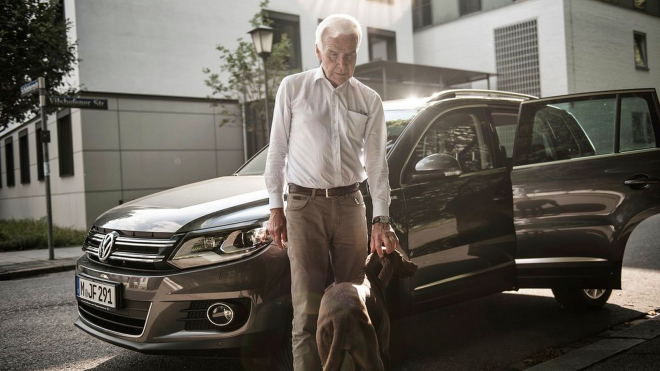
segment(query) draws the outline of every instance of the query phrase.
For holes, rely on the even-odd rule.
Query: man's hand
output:
[[[275,208],[270,210],[270,217],[268,227],[268,231],[274,242],[280,249],[284,249],[287,241],[286,216],[285,217],[283,208]]]
[[[395,233],[390,224],[386,223],[375,223],[372,225],[371,242],[371,252],[375,252],[380,256],[378,257],[383,257],[385,253],[389,254],[395,250],[399,245],[399,241]],[[384,252],[381,246],[385,246],[385,252]]]

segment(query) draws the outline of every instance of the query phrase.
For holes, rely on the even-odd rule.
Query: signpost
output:
[[[20,87],[22,97],[29,95],[38,91],[41,117],[41,123],[42,135],[41,139],[43,151],[43,157],[44,177],[46,192],[47,215],[48,237],[49,261],[54,259],[52,212],[50,177],[48,144],[50,141],[50,134],[47,128],[46,106],[59,107],[79,108],[108,110],[108,101],[104,99],[90,99],[62,96],[46,97],[46,85],[44,76],[39,78]]]

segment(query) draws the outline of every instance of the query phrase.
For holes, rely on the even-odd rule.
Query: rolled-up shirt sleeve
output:
[[[376,95],[375,99],[370,103],[369,112],[365,135],[365,164],[373,207],[373,216],[389,216],[390,195],[390,191],[388,175],[389,173],[386,158],[386,150],[387,132],[384,113],[381,98]]]
[[[283,194],[284,190],[286,159],[288,152],[288,143],[291,124],[291,112],[290,95],[288,92],[288,78],[284,78],[278,89],[275,101],[270,142],[265,170],[265,178],[266,186],[269,197],[269,208],[284,208]]]

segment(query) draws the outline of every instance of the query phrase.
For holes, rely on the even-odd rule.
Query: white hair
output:
[[[341,35],[348,35],[352,34],[356,36],[357,40],[357,49],[360,46],[362,33],[361,27],[358,21],[352,16],[344,14],[335,14],[325,18],[317,27],[316,32],[316,44],[321,50],[323,46],[323,37],[328,36],[332,38],[335,38]]]

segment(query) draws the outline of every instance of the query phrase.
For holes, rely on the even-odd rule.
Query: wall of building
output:
[[[0,137],[0,147],[2,162],[2,187],[0,191],[0,219],[21,219],[25,218],[38,219],[46,216],[45,181],[38,180],[37,166],[44,166],[37,163],[37,152],[35,139],[36,119],[5,133]],[[74,176],[60,176],[57,129],[56,117],[67,114],[70,110],[65,110],[48,116],[48,129],[51,133],[51,142],[49,146],[49,154],[51,197],[54,224],[65,227],[86,228],[83,165],[83,156],[81,142],[81,128],[80,121],[74,119],[77,110],[72,111],[72,124],[74,169]],[[19,165],[20,161],[18,142],[18,132],[28,128],[30,171],[30,184],[21,184]],[[15,169],[6,169],[5,146],[5,140],[10,137],[14,140],[14,159]],[[6,171],[14,171],[16,181],[13,187],[7,187],[6,176]]]
[[[453,21],[461,18],[459,4],[460,0],[431,0],[431,6],[433,14],[432,19],[432,24],[437,25]],[[481,0],[481,12],[485,12],[506,6],[512,4],[513,0]],[[465,16],[470,16],[481,13],[480,12],[469,14]]]
[[[238,37],[250,42],[250,36],[246,33],[252,28],[248,21],[258,10],[259,0],[197,0],[190,2],[171,0],[94,0],[66,0],[67,17],[75,17],[71,35],[77,37],[80,62],[78,79],[84,90],[117,93],[196,97],[205,97],[212,92],[204,83],[206,76],[202,71],[206,66],[219,73],[219,52],[215,49],[218,44],[234,50]],[[327,1],[293,0],[271,0],[268,10],[299,15],[303,70],[319,66],[314,51],[314,33],[319,20],[333,13],[346,13],[355,16],[363,25],[364,39],[359,52],[358,63],[368,62],[367,26],[396,32],[398,62],[413,63],[411,9],[409,0],[395,0],[388,2],[368,0],[339,0]]]
[[[660,89],[660,18],[617,6],[594,0],[585,1],[565,0],[567,46],[569,58],[567,66],[569,81],[569,92],[582,92],[629,88],[653,88]],[[643,71],[635,68],[633,31],[645,33],[646,37],[649,69]]]
[[[240,118],[240,106],[232,101],[213,105],[205,99],[192,99],[145,96],[90,95],[85,96],[108,100],[108,111],[95,110],[65,109],[49,117],[51,188],[54,224],[85,229],[104,211],[121,203],[166,189],[219,176],[231,175],[243,162],[243,130]],[[35,121],[20,126],[2,135],[0,148],[2,163],[2,187],[0,191],[0,219],[40,218],[46,215],[45,182],[37,180],[37,161],[35,138]],[[58,142],[56,116],[70,114],[73,134],[74,176],[59,177]],[[18,132],[28,128],[31,183],[21,184],[19,166]],[[16,186],[7,187],[4,142],[9,136],[13,139]]]
[[[535,0],[514,3],[508,6],[495,9],[491,11],[477,13],[464,17],[457,21],[420,29],[414,33],[415,63],[442,67],[496,73],[496,64],[494,38],[494,29],[512,25],[533,19],[537,19],[541,85],[541,96],[550,96],[568,93],[567,58],[565,38],[563,2],[554,0]],[[491,84],[492,89],[497,85]]]

